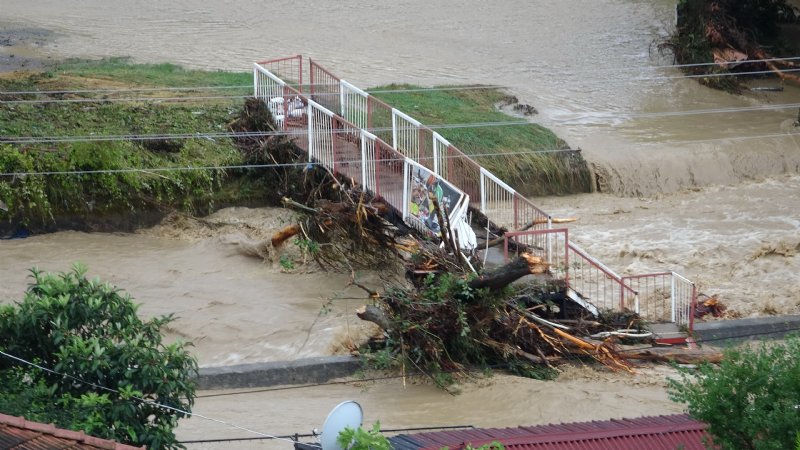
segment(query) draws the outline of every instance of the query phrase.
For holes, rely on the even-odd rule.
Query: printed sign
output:
[[[434,195],[442,211],[443,216],[449,214],[461,195],[437,178],[434,174],[426,169],[416,166],[412,166],[409,199],[409,214],[425,225],[433,233],[437,235],[440,231],[440,226],[430,194]]]

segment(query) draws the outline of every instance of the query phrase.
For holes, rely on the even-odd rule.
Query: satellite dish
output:
[[[346,450],[336,442],[341,431],[348,427],[355,429],[362,425],[363,417],[363,412],[361,406],[354,401],[345,401],[334,407],[327,417],[323,425],[320,441],[322,450]]]

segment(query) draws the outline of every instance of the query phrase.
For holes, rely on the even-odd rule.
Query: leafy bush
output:
[[[669,381],[669,396],[675,401],[688,404],[688,413],[695,418],[707,423],[715,444],[723,449],[773,450],[795,448],[798,430],[800,430],[800,337],[794,336],[782,343],[761,345],[758,349],[746,348],[727,350],[720,366],[703,365],[695,372],[690,369],[681,369],[681,378]]]
[[[155,405],[156,403],[189,412],[194,401],[197,364],[183,343],[163,344],[160,330],[173,319],[170,315],[143,321],[137,316],[137,307],[128,295],[122,295],[114,286],[85,278],[86,268],[76,265],[70,273],[50,274],[32,270],[33,281],[20,303],[0,307],[0,350],[53,370],[65,376],[25,366],[6,358],[0,358],[0,380],[7,389],[0,402],[0,410],[68,428],[84,430],[88,434],[155,449],[180,447],[172,432],[183,413]]]
[[[380,423],[378,420],[370,430],[366,430],[361,427],[354,429],[348,426],[338,434],[337,443],[343,448],[349,450],[390,450],[391,448],[389,441],[380,431]]]

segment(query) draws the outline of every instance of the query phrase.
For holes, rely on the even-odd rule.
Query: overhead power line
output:
[[[292,167],[312,167],[322,164],[309,162],[293,163],[246,164],[234,165],[202,166],[183,166],[140,168],[106,169],[53,171],[25,172],[8,172],[0,173],[0,177],[52,176],[57,175],[80,175],[103,174],[136,173],[178,172],[200,170],[229,170]],[[536,150],[520,152],[509,152],[483,153],[467,155],[446,155],[439,159],[454,159],[489,156],[509,156],[525,154],[539,154],[573,152],[580,152],[580,149],[552,149],[550,150]],[[375,159],[363,161],[361,160],[337,161],[338,165],[360,164],[364,162],[384,163],[403,162],[406,158],[395,157],[391,158]],[[422,157],[415,161],[428,161],[434,159],[431,157]]]
[[[240,85],[238,86],[205,86],[193,87],[189,86],[150,88],[60,90],[42,91],[33,90],[19,91],[0,91],[0,96],[27,95],[57,95],[98,93],[111,94],[133,92],[196,91],[205,90],[240,89],[252,89],[253,85]],[[97,101],[102,102],[170,101],[189,100],[207,100],[238,99],[250,97],[250,95],[232,96],[194,96],[189,95],[177,97],[145,97],[123,98],[81,99],[28,99],[0,100],[0,104],[77,103]],[[639,77],[629,77],[612,80],[605,79],[589,80],[587,84],[600,83],[605,84],[618,82],[655,81],[701,78],[718,78],[757,75],[766,75],[775,74],[774,70],[760,70],[758,71],[710,73],[702,74],[689,74],[669,76]],[[369,94],[387,94],[496,89],[507,89],[509,86],[493,85],[478,85],[474,86],[452,86],[394,89],[368,89]],[[641,69],[658,69],[718,65],[714,63],[700,63],[696,64],[665,66],[643,67]],[[332,84],[319,84],[288,85],[295,87],[330,87]],[[324,92],[314,92],[314,96],[322,97],[327,96],[338,96],[338,93]],[[581,75],[583,72],[562,72],[554,75],[570,76]],[[800,56],[791,58],[777,58],[764,61],[799,60]],[[800,68],[782,69],[781,72],[788,73],[800,72]],[[301,93],[307,95],[311,93],[306,91]],[[619,71],[618,68],[607,72]],[[753,63],[759,60],[748,60]],[[592,73],[599,72],[595,69]]]
[[[133,88],[127,89],[62,90],[46,91],[29,90],[25,91],[0,91],[0,96],[29,95],[57,95],[99,93],[110,94],[136,92],[149,92],[190,91],[225,89],[253,89],[253,84],[246,86],[222,86],[218,87],[208,86],[194,88],[190,87]],[[503,89],[505,86],[495,85],[471,85],[467,86],[450,86],[395,89],[377,89],[368,91],[373,94],[390,93],[411,93],[428,92]],[[141,97],[117,99],[111,98],[104,98],[94,99],[98,101],[136,101],[182,99],[232,99],[252,97],[252,95],[242,96],[187,96],[176,97]],[[34,103],[34,100],[18,99],[20,100],[0,100],[0,103]],[[39,102],[67,102],[73,100],[93,100],[91,99],[46,99]],[[338,96],[338,93],[324,92],[314,92],[314,96]],[[313,87],[317,86],[330,88],[332,84],[305,84],[301,87]],[[308,90],[301,93],[305,95],[311,94]]]

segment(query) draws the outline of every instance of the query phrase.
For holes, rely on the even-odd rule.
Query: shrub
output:
[[[2,410],[68,428],[84,430],[88,434],[155,449],[180,447],[173,432],[179,418],[185,415],[177,410],[189,412],[194,400],[197,363],[182,343],[163,344],[160,329],[172,320],[171,315],[142,321],[137,315],[137,307],[128,296],[108,284],[85,278],[86,268],[76,265],[70,273],[50,274],[32,270],[33,281],[20,303],[0,307],[0,350],[52,370],[57,374],[26,366],[7,358],[0,358],[0,380],[7,389],[0,404]],[[176,410],[159,407],[154,403],[168,406]]]
[[[746,347],[726,351],[724,359],[718,367],[707,364],[700,366],[696,372],[689,369],[680,369],[681,375],[679,379],[671,379],[669,383],[670,397],[675,401],[688,404],[688,413],[695,418],[708,424],[708,431],[713,437],[714,444],[723,449],[742,449],[765,450],[795,448],[797,433],[800,428],[800,337],[794,336],[781,343],[763,344],[756,349]]]

